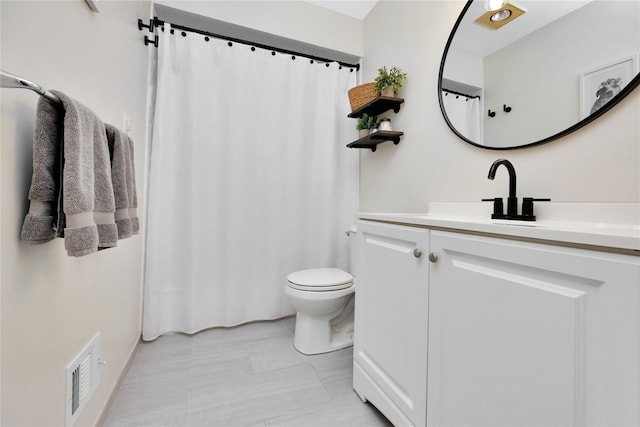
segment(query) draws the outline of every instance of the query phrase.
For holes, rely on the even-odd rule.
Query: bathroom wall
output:
[[[28,193],[32,170],[32,138],[38,94],[22,89],[1,89],[0,191],[1,357],[1,426],[65,425],[65,368],[97,332],[102,332],[102,357],[107,363],[101,370],[101,385],[75,425],[95,425],[139,337],[140,331],[140,305],[143,235],[119,241],[118,247],[78,258],[67,257],[62,238],[36,247],[24,245],[19,241],[21,225],[28,208]],[[137,18],[149,16],[150,3],[146,1],[100,1],[100,13],[92,13],[83,1],[44,1],[32,2],[3,0],[0,4],[1,26],[1,68],[52,89],[60,90],[88,105],[105,121],[121,127],[124,111],[129,115],[132,126],[131,137],[135,142],[137,177],[139,200],[143,202],[146,104],[148,48],[142,43],[142,34],[136,27]]]
[[[562,139],[542,146],[518,150],[496,151],[481,149],[464,143],[449,130],[440,112],[437,93],[437,78],[442,53],[450,31],[465,3],[461,0],[440,1],[380,1],[364,20],[364,55],[363,82],[372,81],[376,75],[376,69],[383,65],[398,66],[408,73],[408,79],[400,92],[405,101],[399,114],[391,114],[393,128],[406,132],[398,146],[388,143],[380,144],[376,152],[361,150],[361,211],[425,212],[430,201],[478,201],[484,197],[506,196],[508,184],[507,173],[500,171],[493,182],[486,178],[489,167],[494,160],[504,157],[512,161],[518,173],[518,196],[549,197],[556,202],[640,202],[640,88],[636,90],[601,119]]]

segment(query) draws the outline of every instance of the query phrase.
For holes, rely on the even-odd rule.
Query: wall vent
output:
[[[91,397],[99,384],[101,379],[98,365],[100,362],[100,332],[93,337],[93,338],[77,356],[72,363],[67,366],[66,371],[67,387],[66,410],[66,425],[69,427],[73,425]]]

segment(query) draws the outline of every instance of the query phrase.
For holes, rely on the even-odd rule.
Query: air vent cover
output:
[[[66,367],[67,388],[66,411],[66,425],[69,427],[73,425],[93,394],[100,382],[100,373],[98,367],[100,356],[100,333],[98,333],[76,357],[74,361]]]

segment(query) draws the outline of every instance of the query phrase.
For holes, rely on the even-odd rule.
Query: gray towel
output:
[[[133,154],[133,143],[126,133],[109,124],[105,124],[106,133],[111,157],[111,174],[114,191],[116,208],[115,219],[118,231],[118,239],[123,239],[139,232],[139,227],[137,213],[137,200]]]
[[[137,212],[138,205],[137,194],[137,187],[135,175],[134,146],[133,142],[127,134],[128,147],[129,149],[128,163],[129,175],[130,179],[128,184],[130,185],[129,193],[129,215],[131,219],[132,229],[133,234],[139,234],[139,220]]]
[[[92,253],[101,248],[117,246],[117,229],[114,216],[115,210],[115,203],[111,176],[109,151],[104,124],[94,112],[79,102],[58,91],[50,91],[61,99],[64,110],[63,132],[64,136],[62,186],[62,207],[65,217],[65,226],[64,230],[65,246],[69,255],[80,256]],[[42,218],[39,202],[35,204],[30,192],[31,205],[23,229],[23,235],[28,235],[37,228],[35,218]],[[41,188],[42,173],[36,176],[34,168],[35,189]],[[52,206],[50,200],[41,200],[48,203],[48,208]],[[54,132],[53,127],[49,127],[48,132]],[[37,161],[34,154],[34,166]],[[25,239],[35,243],[34,239]]]
[[[63,112],[42,96],[37,106],[33,145],[33,169],[31,187],[29,192],[30,206],[22,228],[21,237],[26,244],[38,244],[47,242],[56,237],[56,218],[58,214],[58,203],[60,184],[60,162],[62,154],[60,150],[62,134],[61,123]]]

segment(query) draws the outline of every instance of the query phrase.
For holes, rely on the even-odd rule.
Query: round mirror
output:
[[[628,94],[640,83],[638,66],[640,47],[640,2],[636,0],[547,0],[530,0],[500,1],[491,11],[488,0],[469,0],[458,18],[446,45],[439,72],[439,97],[441,110],[448,125],[464,141],[480,147],[497,150],[524,147],[545,143],[569,134],[601,116]]]

